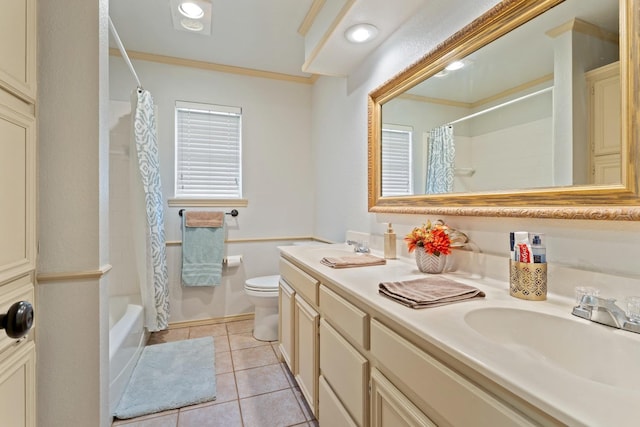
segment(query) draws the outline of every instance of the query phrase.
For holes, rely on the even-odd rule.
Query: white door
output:
[[[35,331],[29,327],[33,324],[34,302],[34,285],[36,258],[36,228],[35,224],[36,176],[35,63],[35,0],[14,0],[4,3],[0,18],[0,327],[0,424],[4,427],[36,426],[35,385]]]

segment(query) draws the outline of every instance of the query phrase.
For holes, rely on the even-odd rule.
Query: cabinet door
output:
[[[36,74],[35,70],[36,54],[36,19],[35,12],[36,0],[11,0],[2,4],[2,11],[0,15],[0,86],[12,93],[29,102],[34,102],[36,93]]]
[[[605,75],[593,82],[592,91],[592,103],[591,108],[594,144],[594,155],[598,156],[600,155],[620,153],[621,145],[621,103],[620,80],[618,68],[616,65],[613,75]]]
[[[294,374],[301,391],[314,415],[317,416],[318,399],[319,359],[319,315],[317,311],[303,300],[297,293],[295,296],[295,331],[294,346],[295,350],[294,361]]]
[[[371,374],[371,427],[436,427],[436,424],[433,422],[414,405],[388,380],[374,367]]]
[[[295,291],[281,278],[279,288],[279,314],[280,318],[279,325],[279,350],[285,362],[295,376],[294,365],[294,321]]]
[[[36,123],[34,102],[36,93],[35,49],[36,45],[35,16],[35,0],[13,0],[3,3],[0,15],[0,314],[6,313],[10,306],[20,301],[27,301],[34,305],[33,283],[36,260]],[[36,425],[35,395],[36,395],[34,333],[22,338],[9,337],[4,330],[0,330],[0,424],[4,427],[32,427]]]
[[[3,427],[14,427],[35,426],[35,344],[29,340],[18,344],[18,349],[0,363],[0,412]]]
[[[594,156],[593,169],[593,183],[601,185],[609,185],[621,183],[621,156],[618,154],[611,154],[609,155]]]
[[[318,419],[321,424],[333,427],[357,427],[357,425],[352,419],[322,375],[319,377],[319,415]]]
[[[35,270],[35,184],[35,119],[29,113],[29,108],[18,100],[4,93],[0,90],[0,207],[0,237],[0,284]]]
[[[368,378],[369,364],[367,360],[333,328],[323,319],[320,322],[320,370],[333,391],[359,427],[368,425]],[[325,421],[320,417],[321,422]]]

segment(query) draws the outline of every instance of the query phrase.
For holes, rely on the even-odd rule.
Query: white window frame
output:
[[[381,197],[396,196],[413,195],[413,159],[412,150],[413,128],[409,126],[387,124],[383,124],[381,134],[381,154],[382,162]]]
[[[242,197],[242,109],[237,107],[179,101],[175,103],[175,163],[174,192],[175,198],[169,201],[169,206],[246,206],[246,202]],[[185,180],[185,171],[189,165],[189,161],[185,159],[185,155],[193,158],[202,155],[201,161],[208,163],[203,172],[211,174],[226,167],[230,169],[230,175],[233,179],[234,183],[225,183],[223,179],[212,178],[210,183],[204,182],[203,185],[211,184],[217,189],[210,192],[202,191],[188,176]],[[216,136],[211,136],[219,146],[211,148],[202,147],[202,143],[207,141],[208,136],[198,135],[193,142],[185,138],[183,121],[187,118],[183,113],[196,113],[200,119],[204,119],[203,125],[231,126],[229,134],[220,134]],[[231,148],[230,156],[227,163],[221,163],[218,168],[210,164],[212,156],[221,156],[224,144],[228,144],[225,148]],[[212,122],[206,123],[207,115],[211,115]],[[200,142],[200,148],[194,145]],[[211,128],[206,130],[211,133]]]

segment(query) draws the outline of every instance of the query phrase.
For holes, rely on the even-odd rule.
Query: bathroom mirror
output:
[[[640,0],[556,0],[520,1],[508,0],[500,3],[411,66],[369,94],[369,210],[373,212],[529,217],[640,220],[640,198],[638,194],[638,60],[629,54],[639,50],[639,15],[627,12],[640,8]],[[460,62],[463,68],[451,69],[453,62]]]

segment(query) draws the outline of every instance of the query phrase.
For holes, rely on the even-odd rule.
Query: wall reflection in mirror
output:
[[[567,0],[441,71],[382,105],[382,189],[382,196],[504,191],[580,185],[622,184],[621,168],[624,154],[621,149],[620,122],[619,19],[618,0]]]

